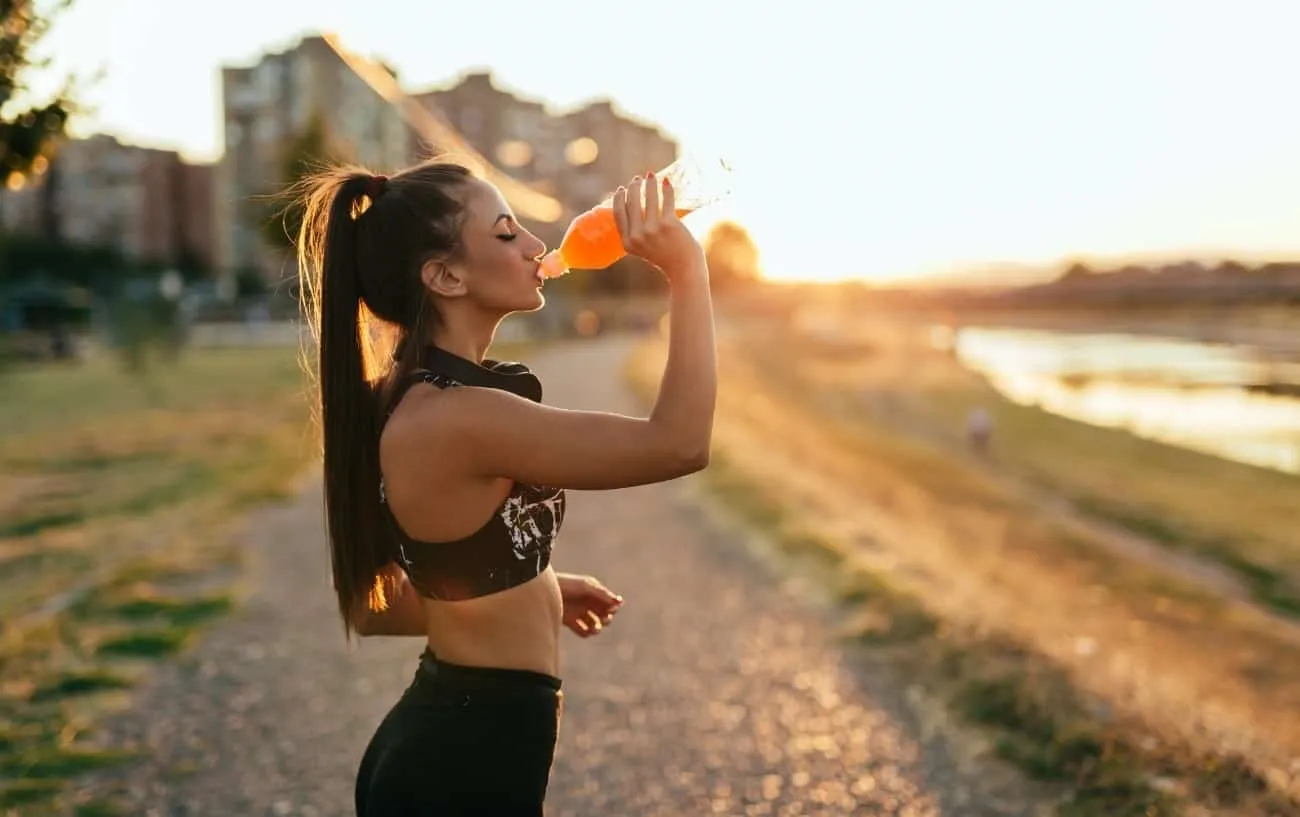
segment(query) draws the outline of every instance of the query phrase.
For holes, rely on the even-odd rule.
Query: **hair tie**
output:
[[[377,200],[385,191],[388,180],[388,176],[376,174],[371,176],[368,180],[366,190],[366,195],[373,201]]]

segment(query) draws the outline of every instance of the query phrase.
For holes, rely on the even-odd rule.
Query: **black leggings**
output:
[[[378,727],[361,761],[355,792],[357,817],[420,817],[438,815],[541,815],[557,738],[562,699],[560,680],[545,674],[519,670],[457,666],[439,661],[426,651],[410,686]]]

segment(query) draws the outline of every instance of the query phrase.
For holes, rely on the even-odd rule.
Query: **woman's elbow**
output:
[[[708,466],[710,457],[710,446],[706,444],[701,446],[692,446],[680,449],[675,454],[672,468],[674,477],[686,476],[703,470]]]

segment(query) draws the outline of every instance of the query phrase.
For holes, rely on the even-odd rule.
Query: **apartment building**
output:
[[[258,221],[266,218],[267,204],[265,197],[282,187],[287,147],[313,123],[322,128],[331,158],[355,161],[381,170],[398,168],[408,163],[414,154],[415,137],[398,108],[382,97],[324,37],[306,37],[288,50],[264,55],[254,66],[223,66],[221,76],[225,150],[216,168],[215,197],[217,267],[225,273],[256,269],[275,279],[286,274],[286,258],[263,242]],[[387,67],[372,61],[370,66],[391,74]]]
[[[195,263],[210,268],[213,263],[212,166],[186,163],[176,152],[126,144],[111,136],[101,134],[82,139],[67,139],[59,146],[48,171],[19,191],[7,191],[0,199],[0,219],[8,230],[20,233],[36,233],[71,243],[115,248],[129,259],[167,264]]]

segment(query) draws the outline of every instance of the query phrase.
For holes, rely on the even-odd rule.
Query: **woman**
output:
[[[588,635],[607,622],[621,601],[594,581],[558,576],[549,562],[563,520],[567,489],[614,489],[677,478],[707,464],[716,391],[712,306],[703,251],[675,214],[673,189],[666,180],[636,177],[613,197],[614,213],[625,248],[661,269],[671,283],[669,352],[656,403],[647,418],[543,406],[540,383],[523,365],[493,363],[484,356],[503,317],[542,307],[541,242],[518,223],[499,191],[458,165],[434,161],[389,177],[342,169],[317,177],[307,197],[299,246],[303,284],[317,334],[327,530],[339,607],[348,634],[418,633],[429,643],[413,682],[371,739],[357,779],[357,811],[365,817],[436,814],[541,815],[561,711],[559,636],[562,623]]]

